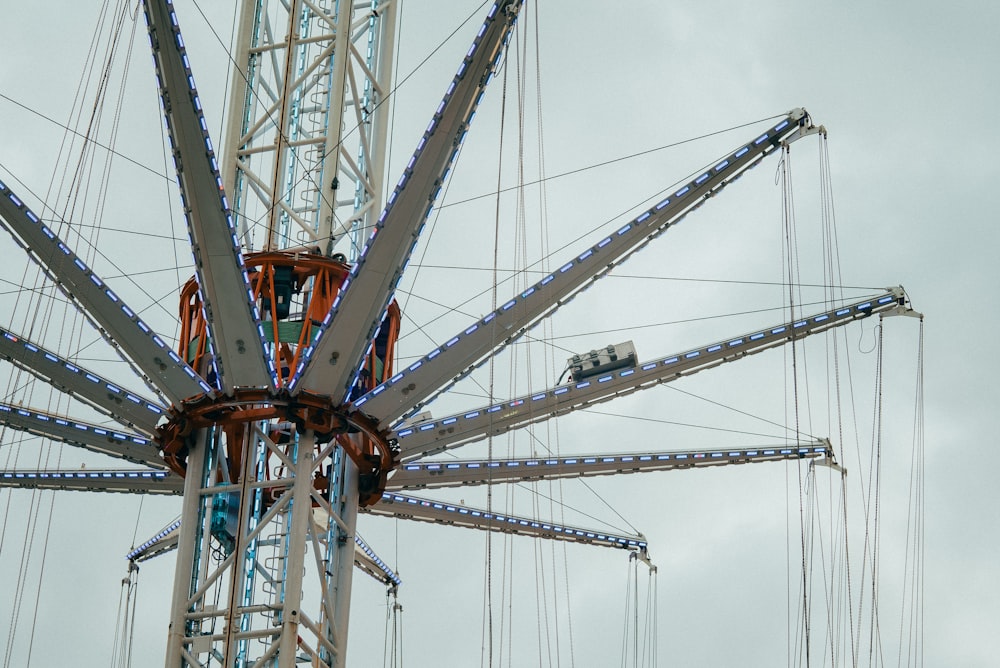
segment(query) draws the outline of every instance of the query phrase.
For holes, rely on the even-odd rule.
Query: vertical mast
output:
[[[177,420],[170,460],[187,472],[166,664],[169,668],[203,666],[344,666],[359,495],[357,467],[343,446],[362,447],[359,434],[352,434],[320,403],[302,412],[275,394],[255,394],[253,388],[234,387],[226,397],[205,396],[215,412],[201,414],[196,402],[184,404],[185,420]],[[384,160],[396,1],[349,2],[344,0],[241,0],[227,121],[221,148],[221,171],[244,255],[254,250],[275,253],[309,247],[309,255],[357,257],[358,244],[382,208]],[[310,270],[290,252],[285,259],[251,260],[250,282],[256,291],[258,279],[272,286],[261,291],[263,327],[280,370],[282,360],[277,341],[295,346],[282,329],[307,320],[309,302],[322,292],[330,300],[330,269]],[[302,281],[302,293],[279,319],[273,304],[284,271]]]
[[[281,3],[269,0],[243,0],[235,58],[240,70],[233,78],[224,151],[224,180],[232,198],[245,250],[279,250],[286,247],[319,246],[327,256],[337,250],[352,258],[356,256],[360,238],[382,206],[389,89],[392,65],[396,10],[395,0],[375,0],[353,4],[343,0]]]

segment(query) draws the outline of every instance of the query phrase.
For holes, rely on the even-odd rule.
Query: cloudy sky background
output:
[[[589,2],[529,4],[515,44],[539,35],[542,102],[531,92],[525,103],[527,181],[537,178],[536,105],[542,109],[546,174],[555,175],[806,107],[828,130],[843,285],[873,288],[902,284],[925,319],[924,658],[927,665],[987,666],[996,662],[989,640],[1000,620],[997,562],[1000,539],[993,432],[997,266],[996,109],[999,9],[987,2],[927,3],[629,3],[627,7]],[[794,653],[799,570],[799,465],[770,464],[594,480],[535,491],[563,499],[566,522],[642,530],[658,567],[658,646],[661,665],[776,665]],[[641,359],[650,359],[783,320],[781,197],[774,156],[565,309],[552,322],[553,346],[520,349],[498,363],[498,394],[552,385],[568,354],[633,339]],[[125,552],[179,514],[179,500],[3,490],[4,531],[0,554],[0,599],[14,601],[20,580],[27,586],[20,609],[0,605],[0,628],[9,628],[4,665],[47,665],[105,666],[110,660]],[[117,149],[162,176],[119,159],[111,167],[106,208],[47,194],[63,130],[5,99],[0,99],[0,176],[40,211],[39,201],[75,207],[71,221],[103,220],[92,265],[164,335],[175,335],[176,286],[190,275],[177,201],[165,174],[156,95],[141,25],[132,48]],[[774,351],[566,418],[535,432],[537,440],[564,453],[689,448],[774,442],[794,420],[788,353]],[[621,664],[629,563],[624,553],[580,546],[538,548],[531,540],[494,538],[492,578],[497,655],[512,666],[551,661],[534,628],[547,619],[563,665]],[[514,69],[508,78],[504,159],[497,168],[503,78],[493,84],[436,217],[399,296],[407,318],[400,356],[420,355],[489,308],[489,287],[496,200],[464,200],[516,181]],[[403,576],[404,659],[409,666],[477,665],[481,656],[487,541],[477,532],[362,518],[359,531]],[[556,264],[705,164],[754,136],[766,123],[547,182],[548,248]],[[899,650],[907,545],[919,323],[899,318],[885,322],[881,542],[882,663],[895,663]],[[38,6],[2,0],[0,94],[65,123],[98,13],[97,2]],[[847,469],[852,559],[859,560],[866,525],[858,503],[870,469],[876,326],[872,320],[843,329],[842,390],[857,407],[838,416],[828,395],[829,349],[811,341],[798,356],[802,431],[832,438]],[[390,166],[393,176],[410,153],[482,17],[477,2],[403,3],[399,65]],[[801,281],[823,282],[817,138],[793,144]],[[143,565],[140,575],[135,666],[160,664],[174,567],[170,556]],[[178,9],[211,123],[220,127],[226,56],[192,1],[179,0]],[[383,657],[385,602],[383,588],[360,575],[355,580],[349,665],[377,665]],[[3,238],[2,326],[41,327],[17,286],[34,281],[18,247]],[[107,466],[98,458],[7,432],[0,458],[4,465],[35,466],[40,452],[52,467]],[[508,194],[499,201],[504,269],[536,261],[545,254],[538,232],[529,232],[517,257],[516,201]],[[115,376],[123,366],[84,329],[79,358]],[[549,516],[552,508],[525,488],[510,496],[515,511]],[[481,388],[467,383],[435,415],[484,402]],[[817,505],[827,514],[840,484],[824,470],[817,475]],[[200,5],[218,32],[228,34],[231,7]],[[526,189],[526,228],[539,226],[539,189]],[[524,453],[532,441],[495,441],[497,451]],[[483,504],[480,490],[462,490],[448,497]],[[824,643],[823,622],[816,619],[811,642]],[[803,290],[803,301],[821,299],[822,291]],[[44,406],[49,398],[36,390],[30,402]],[[93,173],[84,190],[94,193],[100,181]],[[710,317],[767,309],[745,317]],[[535,64],[525,70],[534,89]]]

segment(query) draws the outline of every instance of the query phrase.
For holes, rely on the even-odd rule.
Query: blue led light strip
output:
[[[229,393],[236,385],[275,388],[277,376],[240,247],[238,232],[234,224],[176,14],[171,0],[156,1],[144,0],[144,9],[168,135],[172,149],[206,321],[210,330],[209,339],[218,374],[225,390]]]
[[[378,504],[362,509],[367,513],[495,531],[590,544],[600,546],[639,549],[647,548],[647,543],[642,537],[595,531],[499,513],[494,513],[462,505],[445,503],[386,491]]]
[[[155,443],[148,438],[70,419],[63,416],[28,409],[0,402],[0,423],[11,428],[127,460],[143,464],[161,467],[166,466],[160,458]]]
[[[154,536],[129,552],[125,558],[130,561],[142,561],[176,548],[177,544],[177,536],[171,534],[178,531],[181,523],[179,519],[168,525]],[[165,541],[163,545],[158,545],[168,537],[170,536],[169,540]]]
[[[293,392],[301,388],[330,395],[337,399],[345,397],[356,382],[368,350],[423,230],[434,203],[456,158],[488,84],[499,62],[522,0],[496,0],[435,112],[358,258],[322,324],[315,342],[303,352],[290,387]]]
[[[147,469],[143,470],[86,470],[70,470],[42,471],[14,470],[0,472],[0,487],[14,487],[116,493],[132,493],[166,495],[181,495],[183,480],[164,470]]]
[[[401,580],[394,571],[385,564],[377,555],[360,537],[355,534],[354,540],[357,545],[374,565],[381,570],[384,575],[383,580],[386,584],[391,583],[397,586],[402,584]]]
[[[0,355],[56,387],[72,393],[124,424],[135,427],[149,434],[153,434],[158,420],[164,413],[163,408],[119,386],[91,371],[75,364],[55,353],[19,335],[0,328]]]
[[[573,382],[499,403],[401,428],[389,435],[400,443],[402,460],[432,454],[530,423],[542,421],[556,414],[579,409],[600,401],[648,387],[728,361],[781,345],[793,339],[824,331],[876,313],[895,309],[906,298],[902,288],[896,288],[885,294],[823,313],[725,340],[703,347]]]
[[[387,491],[411,488],[435,488],[545,479],[659,471],[675,469],[834,456],[828,444],[821,440],[796,446],[773,446],[749,448],[704,450],[681,452],[653,452],[503,460],[466,460],[426,461],[405,464],[388,480]]]
[[[166,480],[171,474],[167,471],[161,470],[87,470],[65,471],[18,471],[0,471],[0,479],[9,480],[14,479],[37,480],[65,480],[69,481],[92,480],[140,480],[153,482]]]
[[[67,297],[117,351],[124,351],[123,359],[137,367],[151,388],[162,393],[173,403],[212,389],[126,304],[50,229],[4,183],[0,182],[0,221],[14,239],[45,272]]]
[[[772,152],[802,124],[810,122],[804,110],[796,110],[755,140],[739,148],[666,198],[571,259],[530,287],[507,301],[502,306],[466,328],[400,373],[354,402],[354,407],[384,423],[391,423],[401,416],[416,412],[423,401],[445,390],[484,362],[491,351],[496,352],[518,338],[539,322],[589,287],[595,278],[601,278],[647,244],[650,239],[676,224],[713,194]]]

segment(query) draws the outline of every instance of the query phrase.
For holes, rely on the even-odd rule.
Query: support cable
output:
[[[486,627],[487,636],[486,649],[487,667],[493,668],[494,649],[493,644],[493,583],[492,560],[492,531],[487,531],[486,542]],[[508,74],[507,60],[506,56],[501,60],[504,73],[501,100],[501,109],[499,122],[500,138],[498,150],[497,177],[498,185],[502,176],[505,119],[507,106],[507,96]],[[491,310],[497,309],[497,274],[499,263],[500,222],[501,216],[499,195],[495,198],[494,225],[493,272],[493,286],[491,292]],[[495,356],[491,356],[489,363],[488,394],[490,403],[494,402],[495,388]],[[493,515],[493,496],[492,469],[489,468],[486,506],[491,518]],[[494,459],[494,440],[492,434],[487,438],[487,458],[491,463]],[[494,321],[492,328],[496,326]]]
[[[112,656],[110,665],[114,668],[132,668],[132,654],[134,643],[136,606],[139,566],[133,561],[129,561],[126,577],[122,579]]]
[[[44,496],[33,492],[27,514],[26,541],[21,552],[21,564],[5,656],[5,666],[10,665],[28,578],[30,559],[39,523],[44,522],[40,558],[35,559],[38,571],[31,616],[31,629],[27,636],[26,663],[30,663],[37,626],[38,610],[45,569],[55,501],[54,495],[49,496],[48,508],[43,522],[41,504]],[[83,211],[87,206],[86,198],[81,196],[87,183],[96,174],[99,181],[94,216],[99,220],[106,201],[111,167],[111,155],[107,156],[103,166],[96,170],[91,145],[85,142],[74,164],[68,157],[67,138],[64,134],[57,163],[63,163],[63,177],[59,187],[65,191],[67,212],[79,208]],[[33,334],[37,325],[42,331],[40,339],[51,329],[61,332],[60,339],[65,337],[78,344],[82,332],[77,328],[83,324],[78,318],[67,323],[69,312],[64,309],[60,320],[52,313],[55,301],[42,299],[44,291],[26,291],[29,303],[23,310],[17,306],[11,311],[27,313],[28,332]],[[85,138],[95,135],[103,117],[113,65],[117,58],[127,11],[122,10],[112,19],[111,36],[104,48],[103,65],[100,70],[100,81],[88,119]],[[96,72],[97,54],[102,26],[108,20],[110,3],[105,3],[99,14],[98,23],[73,105],[76,110],[86,81]],[[111,115],[110,144],[114,144],[120,124],[123,93],[119,94]],[[39,461],[45,459],[44,469],[48,467],[54,446],[49,442],[38,453]],[[87,240],[77,231],[79,238],[94,247],[101,227],[91,226],[91,239]],[[66,401],[66,396],[56,394],[48,388],[48,406]],[[11,376],[8,387],[21,385],[21,370]],[[34,383],[28,382],[18,394],[29,397]],[[129,68],[127,59],[122,72],[122,89],[127,78]],[[63,449],[56,447],[55,452],[57,469],[61,462]],[[24,438],[18,438],[18,445],[13,449],[16,462]],[[54,171],[46,201],[50,199],[56,178]],[[35,268],[35,285],[41,280],[42,271]],[[30,269],[26,268],[21,283],[26,284]],[[5,528],[10,505],[9,497],[4,520]],[[65,151],[68,159],[61,162]],[[67,185],[67,173],[72,171]],[[60,340],[60,347],[67,347]]]
[[[785,260],[785,277],[787,281],[789,318],[795,321],[799,296],[795,288],[801,276],[799,261],[798,234],[796,226],[789,147],[785,144],[782,149],[782,158],[778,166],[778,178],[782,191],[782,214],[783,241],[782,254]],[[799,647],[797,631],[794,656],[804,656],[807,668],[810,664],[810,615],[808,591],[808,573],[803,480],[801,466],[796,466],[798,499],[800,569],[799,567],[799,585],[801,597],[801,605],[799,616],[801,627],[796,623],[796,628],[801,630],[803,645]],[[799,341],[792,339],[785,355],[790,356],[791,374],[791,396],[794,424],[794,443],[796,447],[800,444],[802,431],[801,422],[799,376]],[[789,485],[786,467],[786,490]],[[789,653],[789,666],[793,655]],[[792,617],[789,609],[789,623]]]

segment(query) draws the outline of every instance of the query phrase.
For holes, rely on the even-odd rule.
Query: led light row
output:
[[[686,363],[696,363],[702,358],[718,359],[718,352],[737,354],[743,349],[756,347],[764,341],[787,336],[800,329],[826,325],[830,322],[869,314],[877,306],[882,307],[897,303],[898,297],[893,293],[878,298],[848,306],[792,323],[783,325],[680,354],[565,385],[484,408],[446,417],[438,421],[429,421],[401,429],[393,435],[396,439],[402,439],[414,434],[450,426],[462,420],[472,420],[511,409],[518,410],[523,406],[568,394],[575,390],[582,390],[658,368],[668,368]],[[381,385],[357,401],[355,405],[360,405],[370,397],[376,395],[385,389],[387,385],[403,375],[399,374],[385,384]]]
[[[358,274],[366,261],[367,254],[375,238],[381,230],[394,204],[412,176],[417,162],[438,125],[458,85],[466,75],[466,71],[481,43],[501,3],[497,2],[491,9],[487,19],[481,27],[426,129],[394,190],[389,197],[367,242],[350,272],[343,282],[331,308],[321,325],[319,334],[303,354],[289,388],[294,389],[304,369],[314,353],[317,343],[323,339],[323,335],[336,315],[337,309],[350,284]],[[389,303],[407,266],[442,186],[459,152],[476,111],[483,98],[485,89],[503,53],[499,50],[496,60],[492,63],[486,77],[477,87],[478,93],[463,122],[464,129],[458,138],[436,181],[437,187],[429,198],[429,203],[424,211],[402,265],[397,272],[383,308]],[[364,355],[347,388],[353,387],[361,370],[365,356]],[[506,44],[513,22],[507,24],[502,42]],[[378,335],[377,329],[372,338]]]
[[[669,461],[705,460],[709,461],[730,458],[743,458],[766,457],[779,455],[796,456],[805,456],[815,454],[827,455],[829,450],[824,446],[793,448],[775,448],[744,450],[630,455],[576,457],[552,459],[533,459],[498,461],[428,462],[402,465],[402,471],[440,472],[458,470],[527,468],[576,465],[630,464]]]
[[[401,580],[374,552],[361,538],[355,535],[355,542],[362,550],[383,572],[390,581],[397,586],[402,584]]]
[[[82,423],[55,416],[43,414],[4,404],[0,404],[0,422],[15,428],[35,429],[47,436],[54,438],[71,440],[68,435],[63,437],[53,435],[53,425],[64,428],[78,430],[81,432],[114,441],[131,443],[142,446],[149,446],[153,443],[148,439],[135,435],[125,434],[100,427]],[[28,422],[34,422],[39,426],[31,426]],[[3,417],[4,412],[12,417]]]
[[[47,227],[4,183],[0,181],[0,194],[4,195],[22,211],[24,215],[30,222],[39,227],[41,231],[71,263],[113,303],[117,305],[126,316],[193,380],[199,383],[206,392],[211,390],[210,386],[203,382],[192,369],[151,330],[112,290]],[[26,248],[30,253],[33,249]]]
[[[369,400],[402,380],[405,376],[454,346],[464,337],[472,334],[506,312],[522,304],[533,295],[544,294],[544,289],[559,276],[590,263],[603,267],[607,265],[609,258],[593,259],[606,247],[628,235],[629,239],[648,236],[651,227],[658,227],[670,212],[664,211],[670,205],[672,210],[704,195],[703,185],[710,180],[724,178],[763,151],[762,146],[772,146],[792,125],[792,121],[785,119],[752,142],[744,146],[636,218],[542,279],[480,320],[422,358],[354,402],[354,407],[359,407]],[[554,295],[545,294],[544,299],[551,301]]]
[[[131,561],[153,546],[172,532],[180,527],[180,520],[176,520],[158,533],[152,538],[148,540],[138,547],[129,552],[126,556],[127,560]]]
[[[12,333],[0,328],[0,336],[14,344],[22,346],[25,350],[40,356],[46,360],[84,378],[97,385],[101,385],[110,392],[122,396],[130,402],[143,407],[156,415],[163,415],[163,409],[123,389],[101,377],[78,367],[67,360]],[[33,370],[40,367],[32,365]]]
[[[106,479],[116,479],[162,481],[167,479],[169,472],[165,471],[90,471],[82,470],[77,471],[29,472],[10,471],[0,472],[0,478],[7,479],[48,480],[83,480]]]
[[[258,333],[262,355],[271,377],[273,383],[277,383],[277,375],[273,359],[267,353],[267,342],[259,310],[252,291],[249,277],[240,248],[237,230],[232,218],[231,212],[206,122],[174,8],[172,0],[166,0],[175,45],[183,67],[191,98],[192,107],[201,130],[210,170],[217,186],[220,206],[228,227],[232,252],[243,279],[249,307]],[[164,103],[164,117],[168,135],[170,139],[175,167],[180,175],[180,167],[177,163],[177,155],[170,115]],[[184,205],[184,215],[190,233],[192,229],[190,210],[182,179],[178,177],[178,184]],[[154,57],[159,88],[164,91],[160,61]],[[200,275],[201,264],[198,257],[194,257],[194,266]],[[152,25],[147,7],[145,10],[147,25]],[[157,50],[150,33],[151,49]],[[214,358],[214,347],[210,338],[209,345],[213,347]],[[180,100],[174,100],[173,104],[179,104]],[[199,281],[203,280],[199,274]],[[192,232],[191,239],[195,238]]]
[[[520,527],[550,531],[558,535],[601,541],[623,547],[632,547],[643,548],[647,547],[647,542],[633,538],[597,533],[565,526],[540,522],[457,506],[392,493],[384,492],[382,496],[383,501],[390,503],[400,503],[419,506],[436,510],[441,510],[460,515],[499,522],[515,528]]]

